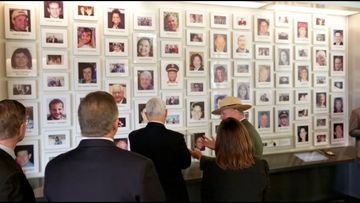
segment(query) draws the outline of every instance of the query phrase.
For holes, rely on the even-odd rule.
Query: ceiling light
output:
[[[346,16],[351,15],[359,13],[360,12],[354,11],[344,10],[326,9],[315,8],[305,7],[296,6],[280,5],[272,5],[266,8],[269,9],[283,11],[285,11],[292,12],[290,11],[299,12],[313,13],[320,14],[337,15]]]

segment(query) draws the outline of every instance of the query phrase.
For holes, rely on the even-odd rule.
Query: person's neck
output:
[[[0,140],[0,144],[12,149],[15,149],[17,142],[18,141],[14,138],[12,138],[8,139]]]

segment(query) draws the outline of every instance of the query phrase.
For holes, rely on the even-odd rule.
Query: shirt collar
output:
[[[1,144],[0,145],[0,149],[4,150],[7,154],[8,153],[14,160],[16,158],[15,153],[13,149]]]
[[[81,139],[81,140],[92,139],[99,139],[108,140],[112,142],[114,142],[114,139],[113,138],[103,137],[87,137],[83,136]]]

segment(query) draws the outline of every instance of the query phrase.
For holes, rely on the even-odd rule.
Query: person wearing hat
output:
[[[28,19],[28,13],[26,10],[20,9],[14,9],[11,14],[11,31],[22,32],[29,32],[28,27],[29,24]]]
[[[179,69],[178,65],[174,64],[169,64],[166,66],[166,70],[168,74],[168,79],[167,84],[172,84],[174,85],[178,83],[177,78],[177,73],[179,70]]]
[[[245,118],[244,111],[250,109],[252,105],[243,104],[239,98],[231,96],[228,96],[223,99],[219,101],[219,108],[211,112],[215,115],[220,115],[221,120],[225,120],[227,118],[231,117],[236,119],[240,121],[246,128],[249,134],[254,148],[254,152],[256,157],[261,158],[262,156],[263,151],[263,147],[261,138],[259,134],[252,124]],[[214,139],[205,137],[204,142],[205,146],[211,149],[215,149],[215,141]]]
[[[279,115],[279,122],[278,127],[288,127],[289,125],[288,112],[286,111],[281,111]]]
[[[297,35],[298,33],[298,38],[308,38],[307,35],[307,23],[305,22],[298,22],[298,31]]]

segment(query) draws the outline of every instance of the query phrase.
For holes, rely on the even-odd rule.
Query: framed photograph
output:
[[[315,115],[314,118],[314,129],[316,130],[325,129],[323,130],[329,129],[329,117],[326,115]]]
[[[250,30],[251,28],[252,22],[252,18],[251,14],[247,13],[246,13],[240,12],[242,13],[237,13],[233,14],[233,29],[243,29]]]
[[[324,73],[322,73],[314,72],[314,87],[328,87],[328,74]]]
[[[310,104],[311,99],[311,95],[310,94],[311,90],[309,89],[297,89],[299,90],[295,90],[295,104]]]
[[[328,90],[324,89],[322,90],[314,90],[314,113],[316,113],[321,112],[328,113],[329,105],[327,91]]]
[[[120,76],[121,77],[125,77],[129,76],[129,63],[128,59],[120,59],[110,58],[106,58],[105,63],[105,68],[106,76],[109,77],[116,77]]]
[[[8,95],[9,99],[16,99],[14,100],[21,99],[36,99],[36,94],[37,90],[36,85],[36,81],[34,80],[26,80],[28,81],[22,80],[8,80]]]
[[[126,79],[117,80],[113,79],[109,80],[109,79],[105,81],[105,90],[109,92],[113,97],[120,111],[121,110],[129,110],[130,108],[130,103],[131,99],[130,98],[131,92],[130,81]]]
[[[36,45],[35,43],[23,42],[19,43],[15,42],[6,42],[6,76],[9,77],[33,77],[37,76],[37,56]]]
[[[312,141],[311,134],[311,124],[309,123],[304,123],[300,122],[294,124],[295,128],[295,143],[296,147],[303,147],[310,146],[311,144],[311,139]]]
[[[207,87],[207,82],[209,82],[205,79],[199,79],[195,78],[189,79],[191,78],[187,79],[187,94],[188,96],[205,95],[203,96],[207,95],[208,92]]]
[[[345,79],[343,78],[337,78],[333,77],[331,80],[331,91],[334,92],[344,92],[345,90]]]
[[[314,70],[323,71],[327,71],[328,69],[329,54],[328,50],[324,47],[313,47],[313,61],[315,62],[313,68]]]
[[[292,19],[292,15],[290,13],[276,12],[275,15],[275,26],[278,27],[291,27]]]
[[[105,7],[104,10],[104,35],[128,35],[129,15],[128,17],[127,9],[123,8]]]
[[[94,6],[94,4],[90,2],[87,2],[83,1],[81,2],[74,2],[73,8],[74,14],[74,19],[85,20],[90,20],[94,21],[98,20],[98,16],[100,11],[98,9],[99,7]]]
[[[249,60],[234,60],[234,76],[251,76],[253,71],[253,63]]]
[[[276,105],[288,105],[293,104],[292,100],[293,96],[292,91],[286,90],[276,90]]]
[[[311,56],[310,48],[311,47],[307,46],[296,45],[295,48],[295,60],[309,60],[311,59],[310,55]]]
[[[75,89],[78,90],[99,90],[101,86],[100,81],[100,71],[101,73],[100,63],[98,58],[84,57],[80,58],[74,58],[74,77]]]
[[[290,106],[286,107],[276,107],[275,110],[275,131],[278,132],[290,132],[292,131],[292,127],[291,123],[292,117],[293,119],[291,108]]]
[[[283,45],[284,46],[278,45],[275,48],[275,58],[276,70],[292,70],[292,47]]]
[[[344,28],[332,28],[330,29],[331,39],[331,50],[345,50],[345,46],[346,40],[345,36],[346,36],[344,32],[345,31]]]
[[[237,78],[233,80],[233,96],[240,98],[241,102],[247,104],[252,104],[252,94],[253,90],[252,85],[252,79],[251,79],[247,77],[242,77],[244,78]]]
[[[216,90],[211,92],[211,104],[210,108],[213,109],[218,109],[219,105],[219,102],[223,99],[228,96],[231,96],[231,94],[230,90]],[[211,118],[214,119],[219,119],[220,117],[219,115],[215,115],[211,114]]]
[[[70,95],[68,94],[62,94],[60,97],[57,93],[57,95],[53,95],[47,94],[49,95],[43,95],[43,107],[42,111],[43,125],[46,127],[68,126],[70,126],[71,120],[71,114]]]
[[[314,30],[313,33],[313,44],[316,45],[328,45],[328,34],[327,30]]]
[[[68,7],[67,2],[61,1],[44,1],[41,5],[41,11],[43,11],[40,16],[40,25],[60,26],[67,26],[68,24],[68,13],[67,9]]]
[[[167,109],[177,109],[181,108],[182,109],[184,105],[183,104],[183,93],[181,92],[164,92],[163,91],[162,96],[163,101],[165,101]]]
[[[196,150],[200,150],[202,155],[210,156],[211,155],[211,151],[209,148],[205,147],[202,141],[206,135],[209,135],[209,129],[204,127],[205,128],[189,129],[187,130],[187,134],[189,137],[188,147],[193,150],[198,149]],[[197,161],[195,158],[194,161]]]
[[[260,108],[255,108],[255,124],[256,128],[259,133],[273,133],[273,127],[274,123],[273,118],[273,108],[271,107],[266,107],[268,108],[262,107],[258,107]]]
[[[133,45],[133,53],[134,63],[154,63],[156,62],[157,54],[157,41],[156,34],[150,33],[134,33],[133,40],[134,44]]]
[[[334,120],[331,123],[331,144],[336,144],[345,143],[345,139],[344,128],[345,124],[344,121]]]
[[[186,23],[188,27],[205,27],[206,25],[206,18],[207,20],[206,12],[203,10],[187,10],[186,13]]]
[[[326,29],[327,27],[327,21],[326,16],[322,15],[319,15],[313,14],[313,28],[316,29]]]
[[[146,105],[147,101],[151,98],[147,98],[145,99],[138,100],[140,99],[138,99],[134,101],[135,109],[134,120],[135,118],[135,128],[137,129],[145,127],[149,121],[148,120],[146,114]]]
[[[39,140],[26,140],[24,139],[23,141],[19,142],[16,146],[14,151],[16,156],[16,161],[21,167],[23,171],[27,177],[35,176],[39,171],[40,160],[39,159]]]
[[[74,23],[74,29],[73,34],[74,38],[73,40],[74,54],[77,55],[99,55],[100,53],[100,38],[98,24],[84,23]]]
[[[231,47],[230,40],[231,36],[229,31],[221,31],[215,30],[217,31],[211,30],[210,33],[210,49],[211,57],[214,58],[230,58]]]
[[[273,31],[272,16],[270,15],[254,15],[254,31],[255,29],[254,36],[254,41],[259,42],[259,41],[264,42],[272,42],[272,29]]]
[[[231,76],[231,71],[230,62],[228,61],[211,61],[211,87],[214,88],[227,88],[230,86]]]
[[[208,98],[206,97],[193,97],[187,99],[187,125],[190,126],[201,125],[205,125],[208,123],[209,115],[208,102]]]
[[[252,33],[248,31],[234,31],[233,34],[233,58],[246,58],[251,59],[253,54],[252,53]]]
[[[178,9],[174,9],[160,8],[160,37],[179,38],[183,37],[182,36],[182,31],[183,25],[182,19],[183,19],[182,15],[182,11]]]
[[[67,69],[68,67],[68,57],[67,50],[58,50],[54,51],[50,50],[43,50],[42,53],[42,68],[45,69]]]
[[[154,31],[156,27],[156,21],[155,14],[145,13],[134,13],[134,25],[133,29],[136,30],[147,30]]]
[[[331,97],[331,115],[334,116],[340,115],[343,116],[344,114],[344,110],[345,96],[342,94],[332,94]]]
[[[206,32],[202,30],[187,29],[186,36],[187,34],[187,45],[190,46],[205,46],[207,41],[206,38],[207,40]]]
[[[327,131],[324,131],[320,132],[314,132],[314,146],[319,146],[328,145],[329,141],[329,132]]]
[[[302,17],[294,18],[294,42],[297,43],[304,43],[308,44],[312,41],[310,40],[311,38],[310,34],[311,32],[310,27],[310,23],[309,16],[304,16]]]
[[[271,89],[260,89],[256,90],[256,105],[273,105],[273,90]]]
[[[134,96],[157,96],[158,82],[157,76],[158,78],[157,68],[155,67],[139,67],[135,66],[134,69]]]
[[[181,41],[172,40],[170,41],[165,40],[161,40],[161,57],[181,57],[182,55],[182,50],[183,50]]]
[[[184,69],[183,62],[179,60],[173,60],[169,61],[163,60],[161,62],[161,88],[164,89],[184,89]]]
[[[68,73],[43,73],[43,90],[46,91],[64,91],[69,90],[69,82]]]
[[[255,47],[255,58],[258,59],[273,59],[272,54],[272,45],[270,44],[256,44]]]
[[[311,83],[311,75],[310,64],[307,62],[296,62],[295,65],[295,70],[294,68],[295,74],[295,87],[310,87]]]
[[[186,51],[186,76],[207,76],[208,65],[207,60],[207,51],[201,48],[187,48]]]
[[[128,150],[129,152],[129,142],[128,137],[119,137],[115,136],[114,138],[114,142],[117,147],[124,150]],[[123,136],[122,134],[121,136]]]
[[[345,66],[346,68],[345,59],[345,54],[343,53],[332,53],[331,58],[331,76],[345,76],[345,71],[346,73]]]
[[[108,56],[117,56],[121,57],[124,56],[128,56],[128,50],[129,48],[128,43],[128,39],[126,38],[106,38],[105,41],[105,55]]]
[[[168,109],[167,116],[165,121],[165,125],[167,128],[174,129],[179,128],[183,128],[183,110],[176,110],[170,109],[169,111]]]
[[[275,42],[278,43],[287,43],[287,44],[291,43],[292,39],[291,30],[288,28],[276,28],[275,31]]]
[[[211,14],[210,21],[210,27],[213,28],[229,28],[230,26],[230,19],[229,14],[223,13],[212,12]]]
[[[26,110],[26,115],[25,113],[26,121],[26,128],[25,135],[26,137],[31,136],[37,136],[38,134],[39,123],[38,114],[39,113],[38,108],[38,103],[35,101],[28,101],[22,100],[24,101],[19,101],[25,106]]]
[[[62,48],[66,48],[68,47],[67,34],[67,30],[65,29],[41,29],[42,41],[42,47],[47,47]]]
[[[292,82],[292,77],[291,72],[277,72],[276,75],[276,87],[279,88],[289,88],[293,87]]]
[[[43,132],[44,138],[44,149],[47,150],[51,150],[66,149],[70,148],[70,138],[71,140],[70,134],[70,130],[64,130],[58,131],[50,130],[46,130]]]
[[[255,86],[258,87],[273,87],[273,67],[272,62],[256,62],[255,65]]]
[[[253,109],[249,109],[249,110],[244,111],[244,115],[247,120],[252,124],[254,125],[253,116]]]
[[[131,127],[130,114],[128,113],[119,112],[118,121],[119,119],[118,126],[118,132],[124,132],[130,131]],[[118,134],[120,133],[116,133]]]
[[[308,120],[312,117],[310,115],[311,113],[311,107],[308,105],[296,105],[295,108],[295,120]]]
[[[5,38],[8,39],[35,39],[36,33],[35,31],[36,29],[35,11],[34,6],[28,5],[19,5],[5,4],[4,6],[4,10]]]

